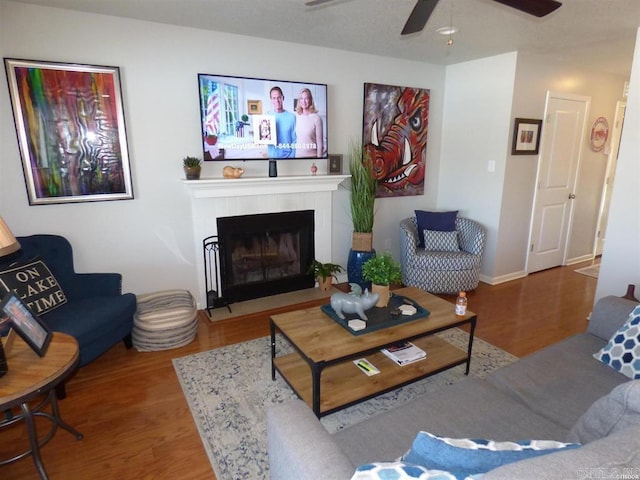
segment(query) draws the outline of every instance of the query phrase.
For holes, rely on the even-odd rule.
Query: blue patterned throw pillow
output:
[[[425,250],[430,251],[453,252],[459,252],[460,250],[458,240],[458,234],[457,230],[451,231],[438,231],[425,229],[423,232],[424,238]]]
[[[379,462],[371,463],[359,466],[356,471],[351,480],[456,480],[455,476],[447,472],[438,470],[430,470],[418,465],[414,465],[398,461],[396,462]]]
[[[596,359],[618,371],[624,375],[632,379],[640,379],[640,305],[632,311],[624,325],[614,334],[606,345],[594,355]]]
[[[502,442],[480,439],[456,439],[436,436],[427,432],[420,432],[415,438],[411,449],[401,458],[404,462],[420,465],[426,468],[447,471],[454,475],[456,479],[461,480],[476,474],[481,474],[503,465],[555,452],[562,449],[578,448],[581,444],[572,444],[553,441],[539,440],[529,440],[513,442]]]

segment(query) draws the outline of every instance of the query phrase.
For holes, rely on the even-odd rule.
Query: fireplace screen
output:
[[[265,214],[217,218],[221,254],[221,278],[224,296],[232,301],[239,301],[302,289],[314,287],[314,276],[305,274],[314,257],[314,211],[298,211],[273,214]]]

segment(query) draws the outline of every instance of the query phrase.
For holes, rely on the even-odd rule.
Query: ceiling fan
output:
[[[405,35],[422,31],[433,11],[440,0],[418,0],[414,8],[406,22],[401,34]],[[561,2],[553,0],[492,0],[537,17],[543,17],[554,11],[562,5]],[[306,2],[306,6],[317,6],[334,0],[311,0]]]

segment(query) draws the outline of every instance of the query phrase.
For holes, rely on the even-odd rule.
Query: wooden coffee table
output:
[[[469,310],[464,317],[455,316],[453,304],[414,287],[407,287],[393,291],[399,295],[409,298],[431,312],[427,317],[357,336],[352,334],[316,307],[275,315],[270,318],[272,377],[275,381],[277,370],[299,397],[307,403],[318,417],[326,415],[367,399],[465,363],[468,375],[477,316]],[[380,349],[404,340],[410,341],[427,352],[427,358],[405,366],[399,366],[385,356]],[[464,325],[471,325],[468,346],[465,352],[433,334]],[[371,376],[364,374],[351,360],[364,357],[380,370],[379,374]],[[293,353],[277,356],[276,333],[280,333],[295,349]]]

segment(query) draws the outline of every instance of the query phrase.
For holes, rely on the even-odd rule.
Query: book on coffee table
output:
[[[399,365],[403,366],[426,358],[427,353],[426,352],[409,341],[404,341],[388,347],[381,350],[382,353]]]

